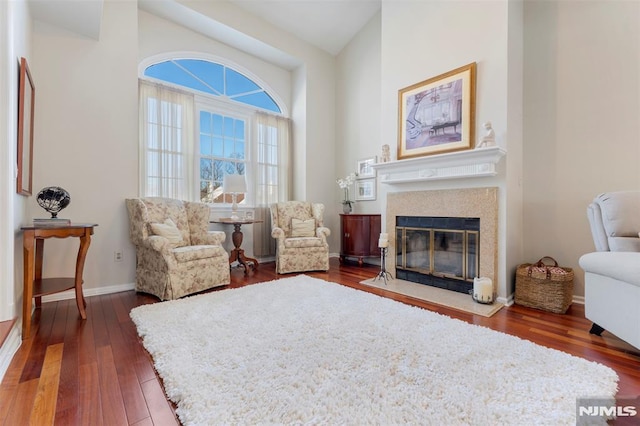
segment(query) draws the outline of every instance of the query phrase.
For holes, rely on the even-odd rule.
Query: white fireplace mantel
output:
[[[496,165],[507,152],[498,146],[490,147],[419,157],[383,163],[372,164],[372,166],[377,172],[381,182],[385,184],[396,184],[434,180],[439,180],[491,176],[497,175]]]

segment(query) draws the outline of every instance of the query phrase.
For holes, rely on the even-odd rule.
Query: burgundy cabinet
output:
[[[364,257],[380,256],[380,252],[378,246],[378,241],[381,230],[381,215],[377,214],[340,214],[341,222],[340,220],[341,245],[340,260],[342,261],[348,257],[356,257],[360,266],[362,266]]]

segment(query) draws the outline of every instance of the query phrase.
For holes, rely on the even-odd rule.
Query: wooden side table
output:
[[[81,318],[86,320],[86,302],[84,298],[82,289],[85,258],[91,241],[91,237],[97,224],[74,224],[58,226],[35,225],[21,227],[23,234],[23,248],[24,278],[22,339],[30,338],[32,298],[36,298],[36,308],[41,308],[41,297],[75,288],[76,302]],[[42,278],[42,270],[44,254],[44,240],[48,238],[67,238],[76,237],[80,239],[80,244],[76,262],[75,274],[74,278]]]
[[[240,248],[243,240],[243,234],[240,227],[244,224],[249,224],[262,223],[262,220],[244,219],[219,218],[210,222],[215,223],[230,224],[234,225],[234,231],[232,234],[232,240],[235,248],[230,252],[229,262],[230,264],[237,260],[245,269],[245,275],[248,271],[248,262],[252,262],[254,269],[257,269],[258,265],[257,259],[246,257],[244,254],[244,250]]]

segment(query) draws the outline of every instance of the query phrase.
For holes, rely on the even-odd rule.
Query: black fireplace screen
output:
[[[398,217],[396,229],[396,272],[402,277],[405,270],[411,277],[417,274],[454,280],[472,282],[474,277],[478,276],[479,252],[479,218],[408,217]],[[435,284],[439,287],[444,286]]]

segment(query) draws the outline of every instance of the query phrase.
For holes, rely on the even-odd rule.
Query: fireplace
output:
[[[403,216],[397,216],[396,221],[396,278],[468,294],[473,286],[473,278],[478,276],[480,231],[480,218]]]
[[[429,284],[446,289],[464,292],[472,288],[474,276],[488,277],[496,284],[499,278],[497,273],[498,255],[498,190],[494,187],[476,188],[443,189],[387,193],[385,228],[389,234],[389,256],[387,260],[387,269],[395,271],[399,279],[424,284]],[[407,232],[412,239],[410,243],[404,244],[402,238]],[[436,251],[436,245],[448,250]],[[466,246],[466,255],[460,251]],[[422,255],[423,260],[417,260]]]

